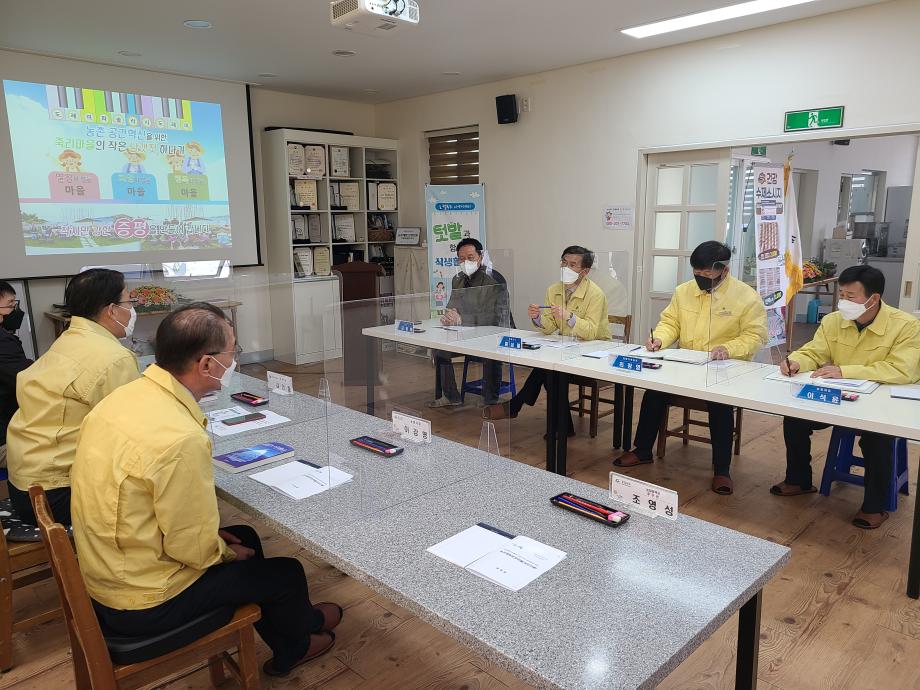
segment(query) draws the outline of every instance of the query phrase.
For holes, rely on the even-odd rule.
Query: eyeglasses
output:
[[[127,300],[122,300],[116,303],[117,305],[127,304],[135,305],[140,301],[136,298],[131,298]]]
[[[5,309],[9,308],[14,310],[20,306],[20,300],[14,299],[9,303],[5,305],[0,306],[0,309]]]
[[[205,355],[212,356],[223,354],[234,354],[234,356],[238,356],[243,353],[243,349],[238,343],[233,350],[227,351],[223,351],[209,352]]]

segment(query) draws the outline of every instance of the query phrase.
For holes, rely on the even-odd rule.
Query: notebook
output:
[[[879,387],[879,383],[872,381],[852,379],[836,378],[812,378],[812,372],[801,372],[792,377],[786,376],[777,370],[766,377],[767,380],[777,381],[787,383],[793,382],[799,384],[804,384],[806,383],[830,387],[852,392],[864,394],[869,394],[875,391]]]
[[[293,457],[294,453],[293,447],[280,443],[265,443],[252,446],[237,451],[213,457],[213,461],[216,466],[227,472],[236,473],[264,465]]]
[[[681,348],[670,348],[658,350],[653,352],[648,350],[643,346],[629,353],[630,356],[643,357],[641,358],[656,359],[693,364],[702,364],[708,362],[710,358],[709,352],[703,351],[699,351]]]

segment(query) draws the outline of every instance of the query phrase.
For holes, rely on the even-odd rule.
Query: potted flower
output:
[[[130,290],[130,298],[136,301],[134,306],[137,312],[157,312],[170,311],[179,299],[173,290],[164,287],[153,285],[143,285]]]

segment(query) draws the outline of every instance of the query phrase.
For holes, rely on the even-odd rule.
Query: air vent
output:
[[[359,3],[358,0],[341,0],[332,4],[332,17],[334,20],[340,18],[348,13],[357,11],[359,7]]]

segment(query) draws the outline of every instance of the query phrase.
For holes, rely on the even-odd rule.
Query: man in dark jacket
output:
[[[6,432],[9,421],[18,408],[16,396],[16,377],[19,372],[31,365],[32,361],[26,357],[20,340],[15,334],[22,324],[24,314],[19,305],[15,290],[8,282],[0,281],[0,468],[6,464]]]
[[[489,268],[483,264],[483,248],[480,242],[472,237],[459,241],[456,249],[461,271],[453,279],[450,299],[440,322],[445,326],[498,326],[513,329],[513,321],[510,312],[510,300],[505,278],[497,271]],[[428,406],[432,408],[460,406],[461,402],[450,352],[434,351],[433,356],[439,371],[441,395],[434,400]],[[483,360],[483,404],[493,404],[498,402],[498,392],[501,380],[501,361]]]

